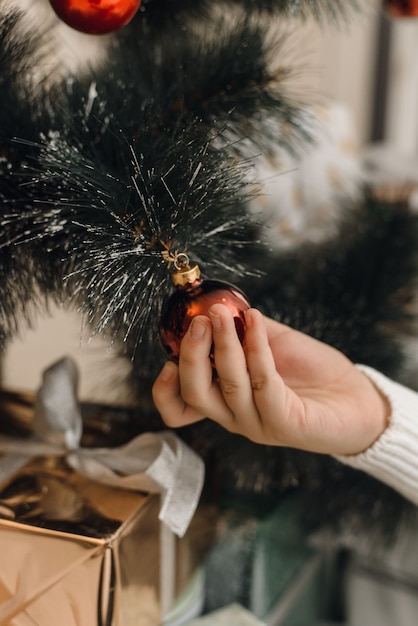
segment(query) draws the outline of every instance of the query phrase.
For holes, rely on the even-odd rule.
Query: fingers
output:
[[[240,425],[236,425],[236,416],[243,422],[257,420],[257,412],[253,402],[251,384],[249,379],[244,351],[237,335],[234,319],[228,308],[223,305],[214,305],[211,310],[210,317],[198,316],[194,318],[181,343],[178,370],[172,363],[166,366],[155,383],[153,389],[154,401],[166,424],[173,427],[184,425],[205,417],[209,417],[231,431],[243,430]],[[209,355],[213,349],[217,377],[214,381],[212,364]],[[172,381],[166,380],[167,374],[173,372],[174,376]]]
[[[247,328],[245,350],[241,345],[236,330],[234,319],[226,305],[216,304],[210,309],[210,318],[202,316],[195,317],[181,343],[179,367],[169,364],[160,375],[154,386],[154,400],[165,422],[174,427],[191,423],[207,416],[231,431],[243,434],[252,439],[261,442],[266,440],[266,432],[274,432],[275,443],[280,443],[280,417],[290,414],[289,393],[277,371],[270,345],[264,317],[257,310],[248,310],[245,314]],[[217,376],[214,380],[212,365],[209,356],[213,349]],[[173,374],[173,379],[165,380],[167,374]],[[289,331],[284,325],[278,330]]]
[[[209,355],[215,342],[215,332],[210,319],[204,316],[197,316],[193,320],[182,341],[180,349],[179,370],[181,385],[181,394],[186,404],[194,407],[198,412],[215,420],[224,425],[233,420],[233,415],[226,404],[218,384],[213,379],[213,370]]]
[[[253,399],[245,354],[237,334],[234,318],[229,310],[225,305],[218,304],[211,307],[210,313],[213,331],[214,357],[218,380],[224,402],[229,408],[228,416],[230,420],[228,427],[234,430],[234,421],[238,419],[244,423],[257,417]]]
[[[200,420],[204,417],[192,407],[187,405],[181,395],[178,368],[173,362],[167,362],[162,369],[153,386],[152,393],[154,402],[163,420],[169,427],[176,428],[190,424]]]
[[[180,350],[179,367],[172,363],[166,364],[153,386],[153,396],[154,402],[164,421],[169,427],[177,427],[186,425],[208,417],[225,425],[233,417],[223,398],[219,387],[213,380],[213,370],[209,355],[212,348],[212,327],[210,319],[204,316],[198,316],[193,319],[181,343]]]
[[[262,434],[262,439],[277,444],[282,444],[289,438],[289,432],[292,428],[291,421],[292,414],[295,410],[295,395],[287,386],[279,373],[280,361],[280,352],[275,356],[272,351],[270,341],[271,331],[265,322],[266,318],[257,310],[251,308],[245,314],[247,327],[246,340],[246,353],[248,369],[254,402],[260,417],[260,430]],[[288,332],[288,327],[281,325],[274,329],[276,333],[283,334]]]
[[[262,314],[258,310],[251,309],[246,312],[245,317],[247,326],[246,341],[246,349],[247,365],[251,383],[252,390],[257,403],[265,404],[269,405],[270,395],[273,389],[276,394],[276,386],[281,383],[281,379],[277,373],[274,360],[270,346],[266,328]]]

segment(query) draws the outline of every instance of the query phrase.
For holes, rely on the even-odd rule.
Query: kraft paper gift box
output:
[[[201,557],[190,539],[192,528],[183,536],[199,499],[202,477],[195,480],[201,469],[200,458],[194,468],[195,455],[171,433],[152,434],[146,433],[123,447],[115,449],[69,450],[63,453],[61,443],[35,439],[18,441],[1,437],[0,444],[3,454],[0,458],[0,626],[55,626],[58,619],[61,626],[156,626],[160,624]],[[135,488],[135,480],[138,476],[148,482],[149,468],[156,468],[165,476],[157,486],[159,479],[151,478],[149,490]],[[137,454],[144,456],[144,471],[133,468],[129,475],[125,470],[130,463],[137,465]],[[192,502],[189,495],[182,496],[183,482],[194,482]],[[189,475],[187,458],[190,452],[192,465]],[[67,420],[65,436],[70,439]],[[73,435],[80,427],[73,424]],[[68,373],[60,366],[65,379]],[[66,390],[57,396],[62,399]]]

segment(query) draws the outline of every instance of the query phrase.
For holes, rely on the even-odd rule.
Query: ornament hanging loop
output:
[[[176,253],[174,258],[176,259],[173,262],[174,266],[177,271],[182,271],[187,268],[190,268],[190,260],[187,254],[183,252],[184,253]]]
[[[172,283],[178,286],[186,286],[195,282],[195,281],[200,279],[201,274],[199,266],[195,263],[191,263],[188,255],[184,252],[173,251],[166,249],[162,251],[163,258],[169,269],[173,265],[174,269],[171,275]]]

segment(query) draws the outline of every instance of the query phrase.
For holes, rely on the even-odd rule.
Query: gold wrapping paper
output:
[[[40,458],[31,462],[3,484],[0,492],[0,624],[15,626],[33,625],[55,626],[59,615],[60,626],[152,626],[161,623],[161,597],[174,599],[177,589],[173,547],[178,540],[164,527],[165,539],[161,543],[162,525],[158,520],[159,496],[128,492],[95,484],[72,471],[60,460]]]
[[[161,502],[177,505],[176,494],[170,485],[165,492],[151,494],[94,480],[71,465],[71,455],[59,449],[57,455],[39,451],[37,456],[28,456],[27,444],[32,451],[32,439],[33,410],[36,398],[2,392],[0,396],[0,411],[5,432],[12,436],[11,451],[3,436],[3,457],[0,452],[0,626],[55,626],[58,619],[61,626],[158,626],[189,580],[211,542],[212,535],[205,530],[208,511],[200,507],[184,537],[176,537],[167,524],[161,521]],[[178,479],[187,481],[187,466],[180,460]],[[88,410],[89,418],[84,424],[84,435],[90,431],[89,423],[96,424],[95,416]],[[100,407],[99,426],[106,414],[106,407]],[[59,393],[51,412],[52,418],[60,403]],[[93,432],[88,443],[95,445],[97,438]],[[109,448],[109,458],[116,452]],[[106,449],[98,452],[106,457]]]

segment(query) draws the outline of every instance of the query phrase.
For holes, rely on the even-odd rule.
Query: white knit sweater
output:
[[[367,375],[387,398],[391,406],[391,415],[388,427],[375,443],[362,454],[350,456],[335,456],[339,461],[354,468],[360,469],[395,489],[415,504],[418,504],[418,393],[395,382],[369,367],[358,365],[357,367]]]

